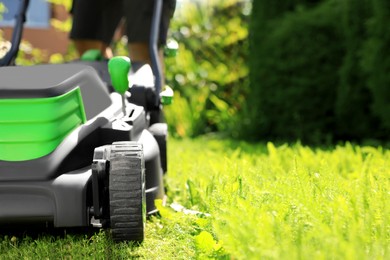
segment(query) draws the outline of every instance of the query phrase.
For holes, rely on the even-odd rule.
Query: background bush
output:
[[[299,139],[306,142],[319,142],[346,139],[360,140],[370,138],[385,139],[389,130],[390,96],[390,78],[389,74],[390,58],[388,47],[390,35],[387,29],[389,24],[390,5],[388,1],[380,0],[370,1],[366,0],[354,1],[350,0],[304,1],[291,1],[279,5],[275,1],[253,1],[250,43],[250,91],[243,115],[245,123],[240,132],[242,136],[255,139],[271,138],[288,140]]]
[[[166,76],[168,83],[176,92],[173,105],[166,108],[167,119],[173,134],[179,136],[193,136],[216,131],[228,133],[233,136],[237,136],[238,132],[237,124],[239,123],[237,113],[245,101],[248,85],[248,76],[249,72],[247,63],[248,53],[248,29],[250,9],[250,1],[240,0],[214,0],[206,2],[190,1],[184,3],[182,8],[177,10],[171,25],[172,36],[180,43],[179,55],[174,59],[168,59],[166,63]]]
[[[194,136],[210,132],[220,131],[227,132],[233,135],[237,135],[235,116],[244,101],[248,86],[248,76],[249,70],[247,64],[248,42],[248,26],[250,11],[250,1],[244,0],[212,0],[208,1],[186,1],[177,10],[171,25],[171,36],[180,42],[180,50],[177,58],[166,59],[166,76],[167,82],[176,92],[174,105],[166,108],[167,120],[172,134],[178,136]],[[43,53],[24,42],[16,63],[20,65],[28,65],[40,63],[44,60]],[[66,55],[55,54],[48,58],[51,63],[62,63],[76,58],[74,49],[71,45]],[[116,55],[127,55],[125,38],[112,44]],[[70,31],[71,20],[64,21],[52,20],[51,24],[61,31]],[[48,0],[52,3],[63,5],[69,10],[71,4],[71,0]],[[30,48],[23,48],[27,44]]]
[[[257,67],[252,67],[251,80],[251,93],[249,97],[247,110],[252,118],[249,127],[251,132],[248,136],[255,136],[259,134],[263,136],[275,138],[296,138],[301,139],[326,137],[328,130],[334,127],[331,119],[333,115],[333,106],[337,87],[339,79],[332,69],[341,65],[342,59],[341,33],[338,27],[339,13],[338,6],[332,4],[308,11],[304,9],[291,13],[285,14],[282,19],[275,21],[275,25],[263,27],[267,32],[262,39],[261,43],[253,42],[251,52],[256,59]]]
[[[373,97],[372,110],[373,114],[379,117],[382,127],[383,135],[388,135],[390,128],[390,50],[388,46],[390,46],[390,31],[388,30],[390,23],[390,2],[385,0],[371,0],[368,5],[372,11],[371,18],[366,22],[368,23],[367,30],[368,37],[365,42],[365,47],[360,51],[364,54],[362,60],[363,66],[363,70],[367,75],[367,84]]]
[[[371,94],[367,86],[367,76],[363,71],[360,63],[362,58],[362,49],[367,38],[366,22],[370,15],[370,2],[367,0],[361,0],[359,4],[352,0],[346,0],[339,6],[342,10],[340,22],[342,27],[344,47],[343,59],[343,63],[340,67],[339,71],[340,83],[337,87],[337,91],[335,111],[335,117],[337,133],[338,137],[343,139],[364,137],[371,132],[375,132],[374,125],[376,125],[375,119],[371,116],[370,107],[373,101]]]

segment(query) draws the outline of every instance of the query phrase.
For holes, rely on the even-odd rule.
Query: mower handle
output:
[[[160,25],[162,10],[163,0],[155,0],[152,20],[151,27],[149,47],[149,52],[151,60],[151,65],[152,69],[155,79],[155,86],[156,96],[155,105],[159,107],[160,101],[159,95],[162,88],[162,70],[161,65],[159,59],[159,55],[158,51],[159,47],[159,42],[158,42],[160,30]],[[30,0],[18,0],[22,2],[19,6],[18,11],[15,16],[15,26],[13,31],[12,38],[11,42],[12,44],[11,48],[1,60],[0,58],[0,66],[6,66],[13,65],[19,50],[19,46],[21,41],[23,31],[23,27],[26,20],[26,14],[29,4]]]
[[[0,67],[5,66],[14,65],[14,63],[18,53],[23,31],[23,27],[26,20],[26,14],[29,4],[30,0],[18,0],[22,2],[19,6],[19,8],[16,14],[15,15],[15,26],[12,35],[11,44],[12,42],[11,48],[1,60],[0,58]]]
[[[149,51],[151,62],[152,71],[154,76],[154,80],[156,95],[155,106],[158,107],[160,103],[160,93],[162,88],[161,83],[162,85],[162,71],[161,64],[159,58],[159,41],[161,15],[162,13],[163,0],[155,0],[150,34]]]

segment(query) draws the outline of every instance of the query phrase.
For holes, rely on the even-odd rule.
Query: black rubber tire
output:
[[[112,239],[115,241],[129,241],[142,242],[144,238],[144,232],[146,220],[146,206],[145,183],[145,164],[142,145],[132,142],[119,142],[113,144],[111,148],[109,175],[109,193],[110,219]]]

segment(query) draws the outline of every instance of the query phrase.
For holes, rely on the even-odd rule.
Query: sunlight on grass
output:
[[[253,145],[242,142],[202,138],[194,140],[181,140],[171,139],[169,145],[169,172],[166,178],[168,189],[168,204],[177,203],[192,211],[177,212],[170,207],[157,202],[162,215],[152,217],[147,224],[145,242],[138,246],[126,243],[114,244],[107,233],[102,231],[89,236],[84,234],[42,235],[33,240],[28,234],[0,236],[0,259],[35,259],[39,258],[94,259],[249,259],[388,259],[390,255],[390,190],[390,152],[384,148],[364,147],[347,144],[325,149],[306,147],[300,144],[288,145],[261,144]]]
[[[389,169],[390,153],[380,148],[352,146],[348,144],[327,150],[313,149],[297,144],[292,146],[284,145],[276,147],[272,144],[252,146],[247,144],[199,140],[195,141],[180,141],[171,145],[171,172],[168,179],[169,185],[178,188],[170,196],[187,206],[209,212],[212,216],[212,231],[216,238],[223,243],[223,247],[232,257],[240,259],[271,258],[351,258],[355,259],[368,258],[385,258],[389,256],[390,226],[389,218],[390,212],[389,201],[390,173]],[[191,190],[187,183],[191,182]],[[187,193],[182,192],[187,188]]]

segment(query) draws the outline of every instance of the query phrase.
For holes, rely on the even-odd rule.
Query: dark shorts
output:
[[[152,16],[155,0],[73,0],[73,4],[71,12],[73,15],[73,23],[70,35],[70,39],[95,40],[100,40],[107,44],[110,44],[116,29],[123,16],[126,20],[126,33],[129,43],[145,43],[149,42]],[[165,44],[167,36],[168,27],[176,6],[176,0],[163,0],[163,6],[160,29],[159,44]]]

